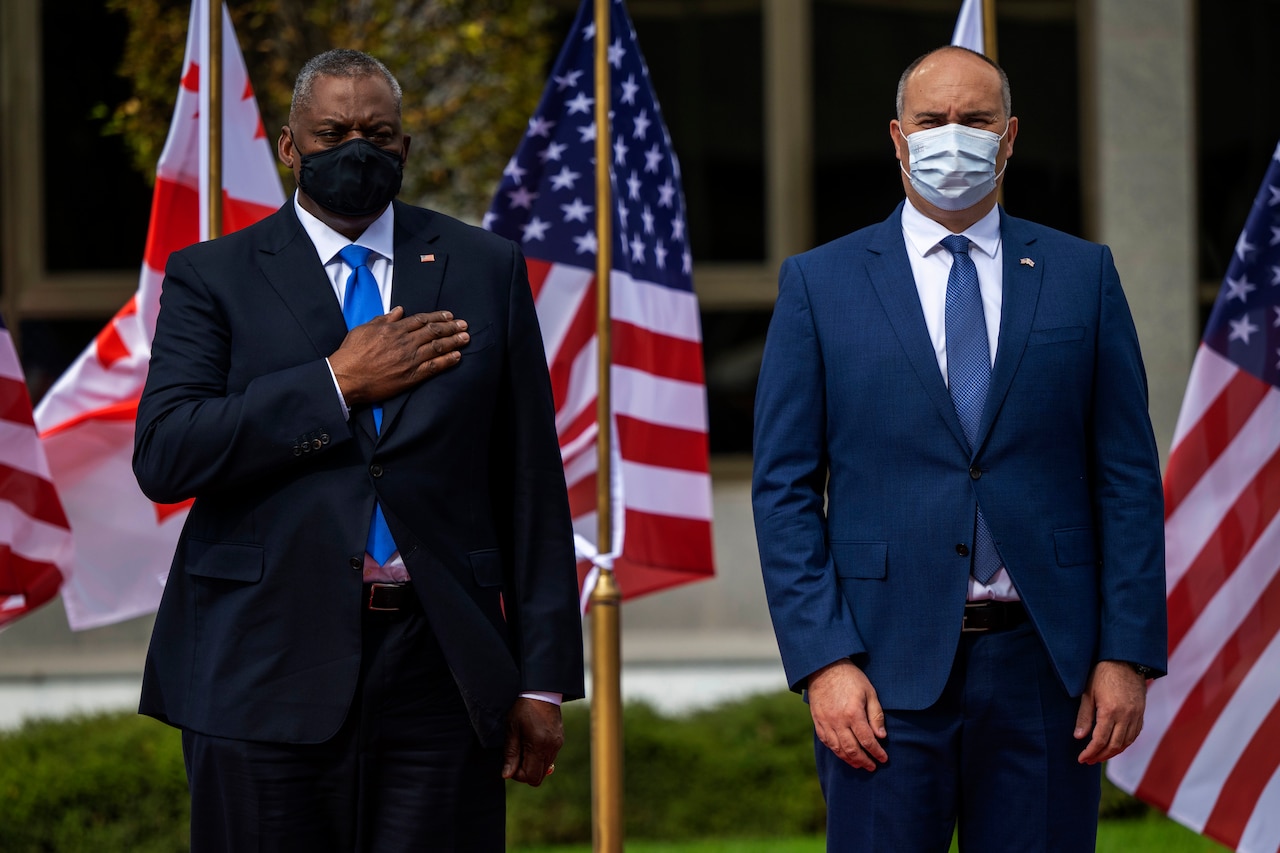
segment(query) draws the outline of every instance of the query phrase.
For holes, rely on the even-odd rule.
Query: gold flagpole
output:
[[[208,192],[207,203],[208,239],[213,239],[221,235],[222,229],[222,101],[223,91],[222,12],[223,0],[209,0],[208,33],[208,169],[207,182]]]
[[[620,676],[620,591],[612,569],[601,567],[596,585],[590,596],[592,697],[591,704],[593,807],[593,850],[614,853],[622,852],[622,726]],[[597,400],[597,458],[598,552],[604,554],[612,551],[611,432],[611,341],[612,194],[609,170],[611,156],[609,115],[611,102],[610,73],[607,50],[610,40],[610,0],[594,0],[595,41],[594,62],[595,79],[596,175],[598,395]]]
[[[998,62],[997,51],[996,10],[995,6],[996,0],[982,0],[983,26],[983,41],[985,55],[993,62]],[[1003,205],[1003,181],[997,189],[997,203]]]
[[[983,20],[983,32],[985,55],[994,62],[998,62],[997,53],[996,8],[996,0],[982,0]]]

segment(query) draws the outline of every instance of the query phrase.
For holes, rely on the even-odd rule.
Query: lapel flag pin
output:
[[[1020,264],[1028,266],[1034,268],[1035,262],[1031,258],[1027,257],[1020,258]]]
[[[420,257],[420,262],[422,263],[435,262],[435,254],[421,254]]]

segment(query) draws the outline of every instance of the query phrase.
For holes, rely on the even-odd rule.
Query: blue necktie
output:
[[[361,325],[384,313],[381,298],[376,281],[367,264],[371,249],[353,244],[341,249],[338,255],[352,270],[346,284],[343,313],[348,329]],[[372,519],[367,540],[366,550],[380,565],[384,564],[397,549],[380,506],[375,502]],[[374,405],[372,409],[376,429],[380,432],[382,420],[382,405]]]
[[[988,338],[976,268],[969,254],[970,240],[962,235],[950,235],[940,242],[954,257],[947,285],[945,311],[945,331],[949,390],[969,446],[973,450],[988,390],[991,368]],[[972,575],[981,583],[989,583],[1001,566],[1001,560],[979,505],[976,512]]]

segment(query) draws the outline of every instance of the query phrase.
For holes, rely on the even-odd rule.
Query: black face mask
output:
[[[402,180],[403,164],[400,157],[361,138],[356,138],[337,146],[301,156],[299,183],[302,191],[324,208],[344,216],[365,216],[382,210],[398,194]]]

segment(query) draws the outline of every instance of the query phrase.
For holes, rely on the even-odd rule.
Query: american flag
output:
[[[692,287],[692,267],[679,169],[630,20],[621,1],[612,2],[608,53],[611,75],[611,181],[613,189],[612,364],[614,543],[596,544],[597,399],[595,144],[593,53],[596,33],[591,0],[584,0],[525,136],[507,165],[484,226],[521,244],[526,255],[553,384],[558,431],[583,572],[595,550],[610,555],[625,598],[713,575],[711,486],[708,465],[707,413],[698,306]]]
[[[0,317],[0,627],[54,598],[63,579],[58,565],[69,557],[71,546],[70,528],[51,477],[45,455],[35,430],[27,387],[10,334]]]
[[[1240,237],[1195,359],[1177,426],[1165,480],[1170,674],[1151,685],[1144,732],[1131,748],[1109,764],[1109,775],[1118,785],[1163,810],[1178,821],[1234,849],[1255,853],[1280,851],[1280,150],[1278,146]]]

